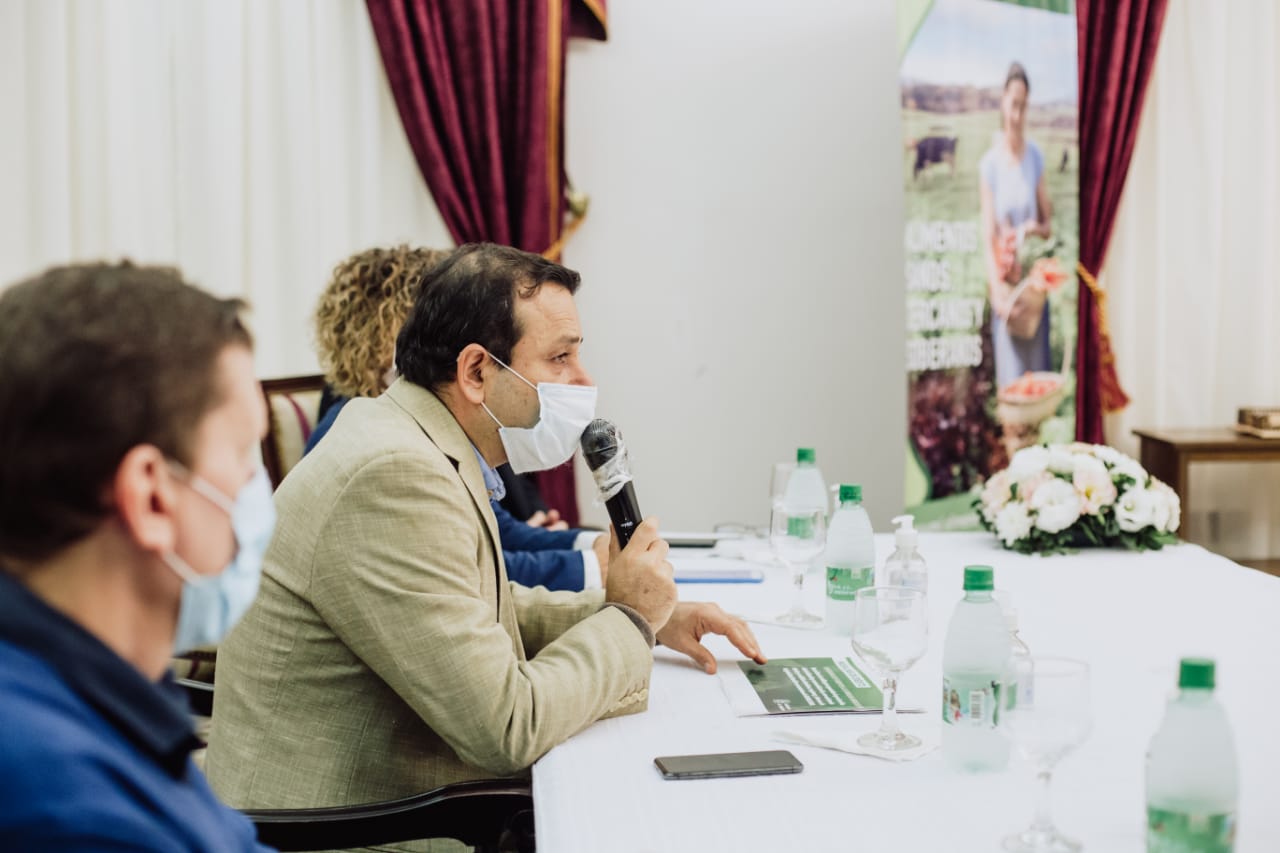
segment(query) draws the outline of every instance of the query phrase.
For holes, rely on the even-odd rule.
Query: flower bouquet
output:
[[[1095,546],[1120,546],[1134,550],[1157,550],[1178,540],[1174,534],[1180,523],[1180,502],[1174,490],[1152,476],[1135,460],[1107,446],[1078,443],[1030,446],[1015,452],[1008,467],[989,478],[975,504],[984,528],[994,532],[1005,548],[1024,553],[1065,553],[1075,548]]]

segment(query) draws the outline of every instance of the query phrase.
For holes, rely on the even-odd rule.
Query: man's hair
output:
[[[1008,70],[1005,83],[1003,89],[1007,90],[1012,83],[1016,81],[1022,82],[1028,95],[1030,91],[1029,81],[1025,69],[1021,63],[1013,61]]]
[[[555,283],[575,293],[581,280],[578,273],[539,256],[505,246],[484,243],[463,245],[426,274],[411,313],[397,339],[396,366],[401,376],[425,388],[435,389],[456,378],[458,353],[469,344],[477,343],[502,361],[510,363],[512,349],[523,333],[515,317],[516,300],[532,298],[544,284]]]
[[[448,251],[401,246],[391,248],[374,248],[353,255],[335,268],[330,282],[321,295],[315,314],[315,331],[318,356],[326,381],[335,392],[345,397],[366,397],[379,395],[385,387],[384,376],[394,362],[396,338],[412,308],[424,273],[449,255]]]
[[[123,457],[135,446],[149,444],[189,467],[197,426],[205,414],[220,404],[226,391],[218,381],[216,359],[229,344],[251,347],[251,337],[239,319],[242,301],[217,298],[185,283],[175,269],[137,266],[127,263],[57,267],[0,293],[0,556],[39,562],[94,531],[111,512],[109,486]]]

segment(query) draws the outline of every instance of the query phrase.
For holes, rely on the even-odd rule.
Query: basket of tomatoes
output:
[[[1008,424],[1036,425],[1055,414],[1067,391],[1063,374],[1045,371],[1027,372],[997,392],[997,406],[999,421]]]

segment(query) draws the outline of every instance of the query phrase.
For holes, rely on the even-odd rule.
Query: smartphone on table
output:
[[[655,758],[654,763],[665,779],[689,779],[800,773],[803,768],[802,763],[788,750],[771,750],[748,752],[667,756]]]

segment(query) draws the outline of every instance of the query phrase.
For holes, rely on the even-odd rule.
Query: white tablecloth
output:
[[[1002,774],[964,775],[947,769],[939,752],[902,764],[815,748],[778,744],[771,735],[782,729],[865,731],[879,726],[879,716],[738,718],[732,714],[716,676],[705,675],[684,656],[656,649],[648,712],[596,723],[546,755],[533,769],[538,845],[543,853],[607,853],[698,851],[989,851],[998,849],[1001,837],[1028,824],[1034,808],[1031,771],[1015,757]],[[902,678],[900,705],[923,704],[928,714],[899,716],[905,730],[937,732],[942,645],[951,610],[960,596],[964,564],[993,564],[998,588],[1011,591],[1021,619],[1021,635],[1034,653],[1085,658],[1091,664],[1094,728],[1087,743],[1060,764],[1053,783],[1053,812],[1059,826],[1092,851],[1140,851],[1144,842],[1144,754],[1176,681],[1177,660],[1186,654],[1217,658],[1219,693],[1234,726],[1240,769],[1238,852],[1280,851],[1280,665],[1280,579],[1247,569],[1190,544],[1142,554],[1098,550],[1048,558],[1026,557],[999,550],[991,536],[979,534],[921,534],[920,548],[930,567],[930,652]],[[799,775],[666,782],[652,765],[657,755],[788,748],[806,765]],[[682,600],[716,600],[734,613],[775,615],[788,605],[789,587],[776,569],[764,584],[681,584]],[[846,638],[767,625],[753,626],[766,654],[777,658],[849,654]],[[741,658],[725,640],[707,638],[723,668]],[[810,577],[810,607],[821,608],[820,584]],[[889,536],[876,537],[881,561],[892,546]]]

